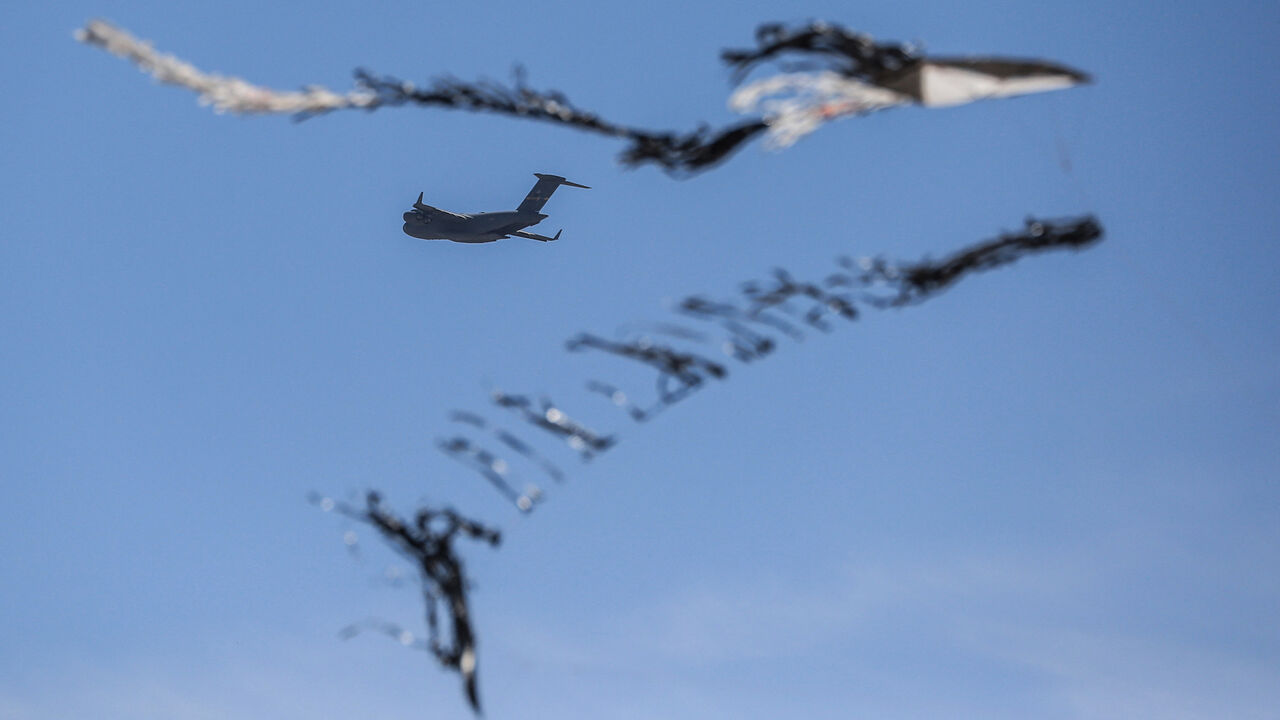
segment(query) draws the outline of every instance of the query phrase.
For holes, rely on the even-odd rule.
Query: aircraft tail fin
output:
[[[560,184],[580,188],[589,189],[589,187],[569,181],[561,176],[538,173],[534,175],[539,179],[517,209],[518,212],[539,212]]]

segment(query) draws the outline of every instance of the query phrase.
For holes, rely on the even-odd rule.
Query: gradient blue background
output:
[[[453,3],[251,3],[232,0],[196,8],[160,2],[10,3],[0,13],[3,238],[0,250],[0,719],[468,717],[455,676],[380,636],[339,641],[337,629],[369,616],[421,627],[416,595],[376,581],[392,560],[361,528],[308,506],[305,494],[381,488],[395,508],[446,501],[505,530],[503,547],[468,549],[486,715],[493,718],[1280,718],[1280,466],[1277,309],[1280,9],[1274,2],[839,2]],[[438,74],[506,79],[514,62],[526,64],[531,80],[622,123],[678,129],[732,120],[718,50],[749,45],[757,22],[823,18],[943,54],[984,53],[1051,58],[1096,74],[1093,87],[943,110],[903,109],[835,123],[780,154],[752,145],[718,169],[685,182],[615,164],[620,142],[512,119],[416,109],[339,113],[309,121],[220,116],[70,35],[90,17],[105,17],[201,67],[288,90],[311,82],[345,90],[357,65],[421,81]],[[1088,253],[1045,256],[969,280],[937,300],[794,342],[644,426],[582,391],[587,377],[625,376],[621,362],[562,351],[571,333],[669,318],[664,303],[696,291],[722,297],[776,265],[821,278],[836,255],[937,256],[1040,215],[1099,214],[1108,240]],[[548,392],[572,414],[622,437],[617,448],[585,468],[548,439],[537,445],[573,472],[532,517],[521,518],[479,479],[432,448],[458,407],[519,427],[485,405],[487,382],[512,392]],[[594,188],[557,192],[542,229],[566,228],[557,244],[510,240],[482,247],[417,241],[400,234],[400,214],[422,190],[434,205],[462,211],[506,209],[527,192],[534,171],[559,173]],[[359,560],[344,551],[343,531],[361,533]]]

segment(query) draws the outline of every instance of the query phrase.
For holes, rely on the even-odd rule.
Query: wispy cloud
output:
[[[620,625],[637,638],[637,646],[671,660],[693,663],[717,662],[732,659],[784,657],[808,653],[819,645],[847,642],[882,622],[886,613],[899,614],[906,609],[941,617],[998,602],[1024,602],[1089,587],[1094,580],[1090,571],[1063,561],[1049,565],[1023,558],[969,556],[924,563],[859,561],[850,563],[828,578],[805,582],[777,575],[742,584],[714,585],[710,583],[683,589],[656,605],[633,610]]]
[[[836,703],[894,718],[981,711],[989,717],[1023,717],[1030,708],[1049,717],[1113,719],[1151,716],[1184,720],[1219,718],[1271,718],[1280,703],[1280,666],[1223,642],[1207,649],[1192,636],[1171,632],[1164,638],[1143,637],[1116,621],[1101,629],[1092,619],[1122,584],[1133,580],[1083,554],[1052,557],[1008,553],[955,555],[926,562],[854,560],[826,578],[802,582],[779,574],[745,583],[707,581],[674,590],[667,598],[630,609],[610,628],[591,628],[596,640],[560,654],[580,670],[591,665],[599,674],[642,672],[653,682],[691,691],[700,690],[694,678],[724,677],[719,671],[749,667],[766,673],[836,665],[832,672],[863,679],[874,673],[876,689],[823,685],[816,696],[795,702]]]
[[[39,660],[0,681],[0,718],[7,720],[63,720],[67,718],[92,718],[96,720],[224,720],[228,718],[272,717],[281,720],[351,717],[411,718],[425,690],[453,700],[457,689],[443,673],[424,675],[415,655],[396,662],[361,665],[361,648],[342,642],[331,634],[308,639],[268,633],[213,650],[198,647],[161,649],[148,654],[135,652],[112,658]],[[466,716],[464,707],[455,716]]]
[[[1280,667],[1240,653],[1204,649],[1174,637],[1154,642],[1112,633],[1089,632],[1067,627],[1039,627],[1029,624],[972,623],[966,641],[982,651],[1037,669],[1053,679],[1054,693],[1077,717],[1104,720],[1148,717],[1166,720],[1193,720],[1221,718],[1270,720],[1280,712]]]

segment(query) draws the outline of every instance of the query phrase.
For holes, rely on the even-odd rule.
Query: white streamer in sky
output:
[[[359,90],[341,94],[320,86],[308,86],[300,91],[281,91],[255,85],[241,78],[204,72],[175,56],[158,52],[147,42],[137,39],[128,32],[101,20],[93,20],[74,34],[78,41],[101,47],[112,54],[127,59],[161,83],[181,86],[197,92],[201,103],[212,106],[215,111],[242,114],[279,114],[320,113],[340,109],[370,107],[378,102],[376,93]]]

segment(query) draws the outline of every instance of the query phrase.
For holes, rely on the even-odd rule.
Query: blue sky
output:
[[[503,547],[468,551],[488,717],[747,718],[1273,718],[1280,706],[1280,437],[1277,237],[1279,10],[1274,3],[1019,2],[522,4],[251,4],[232,0],[198,8],[151,2],[23,4],[4,9],[0,161],[6,235],[0,247],[0,467],[6,498],[0,517],[0,719],[468,717],[455,677],[381,637],[338,640],[337,629],[370,616],[418,625],[415,593],[376,581],[392,559],[364,534],[355,560],[340,539],[352,526],[305,503],[306,494],[382,489],[393,507],[445,502],[504,529]],[[719,49],[749,45],[757,22],[822,18],[947,55],[974,53],[1048,57],[1094,74],[1090,87],[943,110],[902,109],[832,124],[781,153],[750,146],[719,169],[685,181],[616,164],[617,142],[512,119],[412,109],[341,113],[304,122],[220,116],[70,36],[90,17],[103,17],[202,67],[285,89],[313,83],[345,90],[355,66],[422,80],[438,74],[505,79],[518,61],[534,86],[552,88],[618,122],[672,129],[732,121]],[[563,352],[571,334],[670,318],[666,303],[695,292],[721,297],[781,264],[803,278],[825,276],[835,255],[936,256],[1019,225],[1025,216],[1088,213],[1101,217],[1108,239],[1087,253],[1043,256],[971,280],[920,307],[881,313],[784,347],[643,426],[582,390],[587,378],[622,373],[616,361]],[[456,407],[519,427],[485,405],[488,386],[551,397],[622,442],[588,466],[547,440],[537,446],[572,471],[531,517],[521,517],[478,478],[433,449]],[[559,173],[593,188],[556,193],[541,230],[566,229],[557,244],[510,240],[481,247],[417,241],[400,234],[400,216],[421,190],[432,204],[462,212],[508,208],[527,192],[534,171]]]

